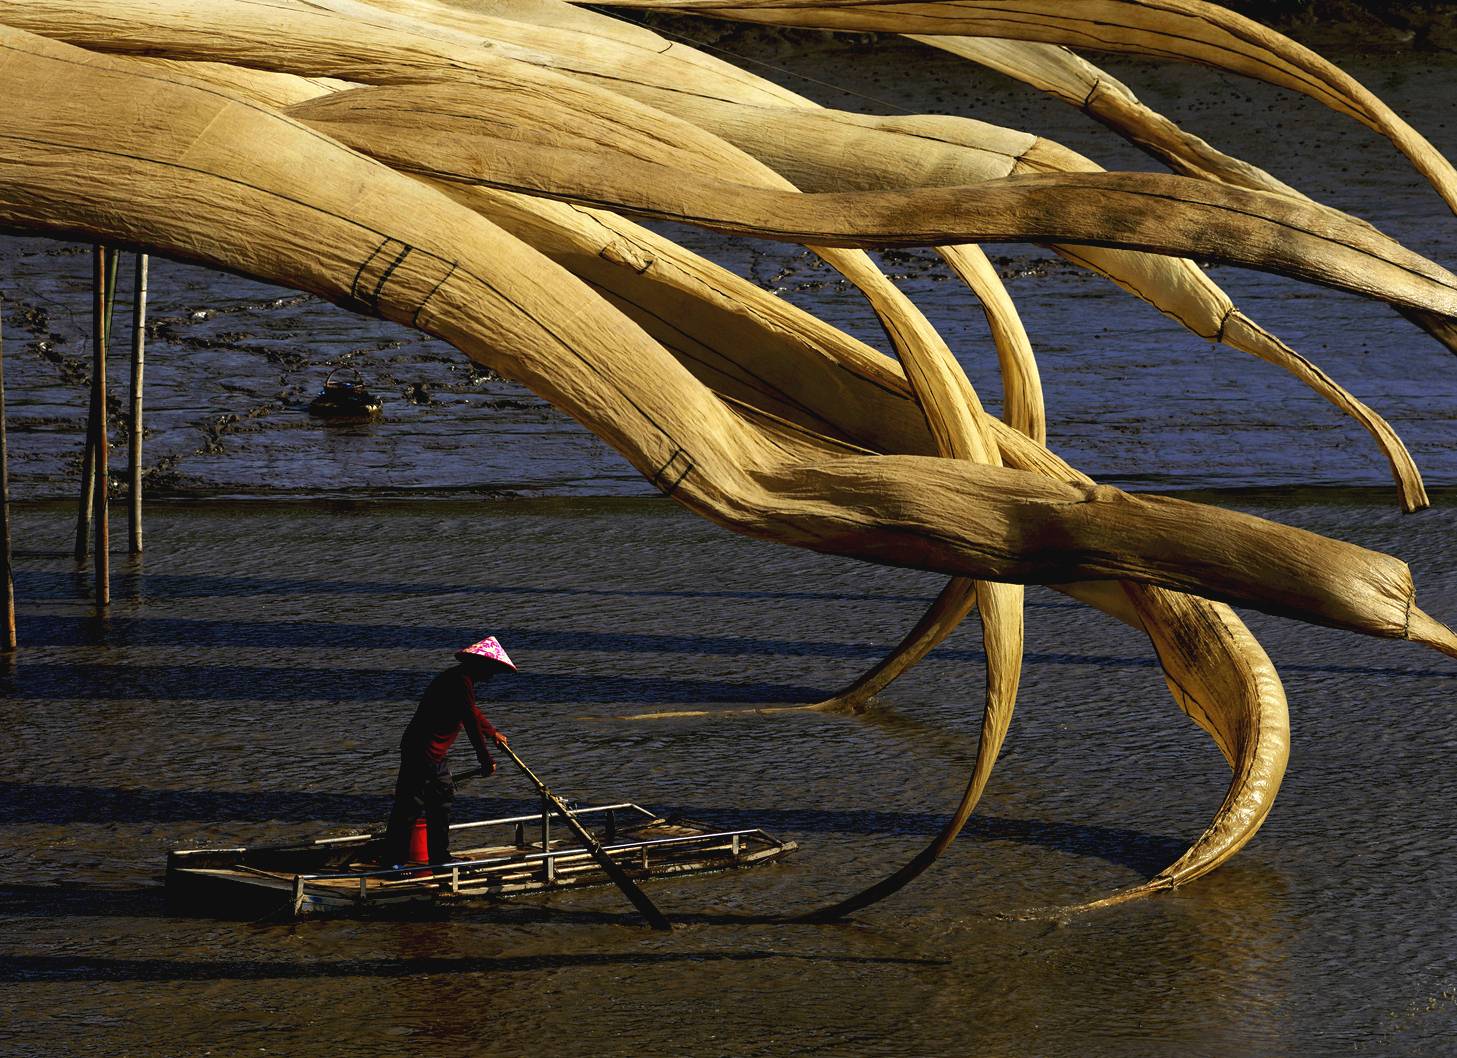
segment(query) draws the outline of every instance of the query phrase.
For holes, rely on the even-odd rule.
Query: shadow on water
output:
[[[353,649],[437,649],[457,643],[461,634],[459,627],[412,624],[368,624],[327,621],[267,621],[110,617],[103,627],[92,618],[40,614],[26,620],[27,645],[64,647],[93,645],[102,642],[116,646],[231,646],[292,647],[305,642],[316,648],[339,647]],[[682,653],[735,656],[769,654],[878,660],[885,648],[880,645],[798,640],[699,635],[604,632],[570,629],[539,629],[493,625],[495,635],[520,650],[632,653]],[[981,651],[948,651],[946,656],[980,661]]]
[[[351,668],[309,669],[285,666],[99,664],[19,663],[4,692],[15,700],[60,700],[97,699],[111,701],[130,699],[195,701],[240,700],[271,702],[402,702],[417,699],[423,685],[421,673],[412,670]],[[502,702],[697,703],[720,701],[770,703],[813,701],[823,696],[823,689],[807,685],[656,676],[535,672],[521,672],[491,689],[491,699]]]
[[[646,598],[896,602],[927,603],[924,595],[798,591],[625,589],[519,585],[474,585],[460,581],[437,583],[418,580],[384,581],[336,581],[308,578],[273,578],[196,574],[144,574],[113,571],[112,590],[113,598],[171,599],[268,596],[363,595],[423,595],[427,596],[502,595],[579,596],[625,598]],[[79,577],[75,572],[29,569],[15,570],[16,592],[32,598],[72,598]],[[1047,603],[1056,606],[1077,604]]]
[[[0,826],[90,824],[95,825],[215,822],[296,823],[338,819],[344,827],[376,826],[389,810],[390,798],[380,795],[270,791],[166,790],[0,782]],[[1066,854],[1097,858],[1144,873],[1159,870],[1185,849],[1185,840],[1118,827],[977,815],[968,823],[960,841],[999,841],[1046,848]],[[719,828],[761,827],[773,833],[883,835],[929,839],[946,822],[943,814],[928,812],[786,808],[727,809],[701,805],[656,806],[666,814],[686,817]],[[529,800],[461,797],[457,802],[456,819],[502,817],[533,812],[539,803]]]
[[[2,885],[0,889],[0,918],[12,919],[25,918],[51,919],[69,917],[163,918],[168,916],[164,891],[160,885],[131,888],[105,888],[93,886],[58,885]]]
[[[214,912],[172,907],[162,885],[121,888],[80,885],[0,885],[0,916],[7,919],[120,918],[227,921],[261,930],[296,929],[300,924],[282,907],[273,914],[238,916],[225,907]],[[632,910],[611,911],[569,907],[542,903],[540,896],[446,906],[432,905],[375,908],[361,918],[380,923],[407,923],[488,920],[493,926],[518,928],[532,926],[641,928],[641,918]],[[729,927],[798,924],[794,909],[778,913],[742,911],[691,911],[673,907],[670,916],[675,925]],[[852,919],[813,924],[820,928],[854,924]]]
[[[260,621],[217,619],[109,617],[104,623],[89,615],[65,616],[41,614],[26,619],[26,644],[46,647],[113,646],[238,647],[290,648],[306,642],[313,647],[358,650],[444,649],[460,639],[459,627],[412,624],[391,625],[316,621]],[[668,654],[699,656],[765,656],[829,658],[872,663],[884,656],[887,644],[697,635],[609,632],[505,626],[494,633],[521,651]],[[1146,669],[1158,667],[1151,656],[1119,656],[1066,652],[1028,651],[1025,662],[1034,665],[1080,665],[1111,669]],[[1364,665],[1286,663],[1281,671],[1417,678],[1438,677],[1457,678],[1457,674],[1442,670]],[[758,685],[722,684],[727,701],[758,701],[815,700],[816,689]],[[941,661],[984,664],[984,652],[974,648],[942,647],[934,656]],[[513,689],[524,681],[540,683],[562,679],[555,675],[522,673],[512,680]],[[533,687],[522,700],[564,700],[561,694],[542,699]],[[638,699],[642,701],[709,701],[709,697]],[[381,673],[367,672],[369,679],[378,679]],[[608,697],[602,701],[633,700]]]
[[[945,960],[892,957],[805,954],[771,950],[734,951],[588,953],[564,955],[391,958],[295,962],[283,961],[120,959],[68,956],[0,957],[0,982],[74,981],[79,980],[161,982],[216,980],[298,980],[347,977],[399,978],[438,974],[443,975],[524,972],[580,967],[652,966],[681,963],[686,965],[773,960],[852,965],[894,965],[909,966],[946,965]]]

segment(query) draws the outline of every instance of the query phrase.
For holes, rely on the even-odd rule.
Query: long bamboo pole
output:
[[[85,562],[93,523],[96,466],[97,422],[96,384],[94,374],[87,420],[82,463],[80,497],[75,535],[74,553],[77,563]],[[98,290],[104,290],[104,309],[99,322],[94,321],[93,325],[102,327],[108,341],[115,300],[117,267],[119,260],[119,250],[105,249],[106,261],[105,277],[96,281]],[[96,245],[95,252],[100,253],[104,248]]]
[[[3,375],[3,332],[0,332],[0,591],[3,613],[0,617],[3,627],[0,631],[0,652],[9,653],[16,649],[17,641],[12,565],[12,549],[9,505],[8,454]],[[0,294],[0,328],[3,328],[4,298]]]
[[[132,345],[131,350],[129,460],[129,549],[132,554],[140,554],[143,550],[142,501],[142,466],[141,459],[143,424],[143,385],[148,267],[148,255],[140,253],[136,255],[135,268]]]
[[[653,929],[663,931],[671,931],[671,923],[610,856],[570,811],[565,803],[544,784],[508,744],[499,743],[499,748],[508,755],[538,790],[541,795],[562,817],[564,822],[608,876],[628,898]],[[543,853],[550,851],[544,847]]]
[[[75,531],[74,556],[77,563],[83,563],[87,556],[92,523],[95,471],[95,448],[93,443],[96,417],[96,397],[93,385],[88,411],[82,457],[80,498]]]
[[[92,389],[95,429],[93,433],[95,478],[93,498],[94,520],[95,598],[98,612],[104,612],[109,606],[110,596],[109,573],[109,483],[106,383],[107,317],[107,277],[110,252],[98,245],[94,252],[95,317],[93,327],[93,344]]]

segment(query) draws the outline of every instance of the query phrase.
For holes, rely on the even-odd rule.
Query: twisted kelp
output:
[[[1414,606],[1410,574],[1398,559],[1217,508],[1100,487],[1047,451],[1036,362],[1008,295],[974,243],[999,239],[1044,239],[1203,334],[1280,362],[1364,422],[1388,452],[1408,507],[1426,502],[1414,466],[1387,425],[1242,314],[1183,254],[1293,275],[1381,299],[1444,329],[1457,314],[1457,278],[1358,222],[1160,129],[1163,157],[1195,157],[1177,176],[1104,173],[1068,150],[1023,134],[950,117],[875,118],[821,109],[783,89],[630,24],[548,0],[384,0],[0,1],[0,78],[10,111],[0,134],[0,224],[26,231],[131,245],[281,283],[436,334],[534,390],[594,430],[667,494],[716,523],[767,539],[952,575],[953,581],[897,652],[840,699],[858,702],[940,641],[980,598],[989,664],[981,748],[963,801],[941,835],[906,868],[830,913],[865,905],[914,877],[955,837],[985,786],[1012,713],[1022,650],[1020,583],[1048,583],[1148,631],[1178,704],[1215,739],[1235,775],[1211,827],[1178,862],[1123,898],[1195,878],[1239,850],[1268,812],[1284,768],[1289,734],[1283,693],[1267,656],[1221,600],[1457,652],[1457,638]],[[982,4],[829,3],[718,5],[711,14],[834,26],[1024,36],[1039,48],[1078,42],[1143,51],[1220,64],[1307,91],[1385,132],[1445,192],[1451,167],[1364,89],[1271,32],[1193,0],[1075,5],[1118,39],[1089,39],[1058,4],[1014,3],[1017,19],[991,18]],[[616,210],[812,245],[864,292],[886,326],[898,363],[616,214]],[[1006,425],[985,415],[970,381],[929,323],[857,247],[937,244],[992,317],[1009,399]],[[1156,122],[1128,103],[1118,120]]]

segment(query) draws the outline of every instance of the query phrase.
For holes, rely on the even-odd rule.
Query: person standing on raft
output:
[[[418,818],[425,816],[429,861],[437,864],[449,861],[449,821],[455,786],[445,757],[463,727],[469,737],[484,775],[494,774],[496,766],[488,750],[488,744],[508,745],[507,736],[495,728],[478,707],[477,690],[501,670],[518,670],[495,637],[488,637],[456,653],[457,664],[447,669],[431,681],[400,741],[401,760],[394,801],[384,842],[383,861],[388,864],[403,864],[408,858],[411,834]]]

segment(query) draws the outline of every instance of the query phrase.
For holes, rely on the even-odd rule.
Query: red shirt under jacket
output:
[[[463,666],[458,665],[444,671],[432,681],[425,691],[420,703],[401,740],[402,753],[423,753],[433,764],[442,763],[462,728],[466,731],[482,767],[489,770],[493,765],[487,748],[498,732],[478,707],[473,680]]]

